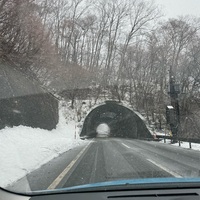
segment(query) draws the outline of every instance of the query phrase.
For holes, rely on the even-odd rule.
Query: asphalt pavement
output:
[[[42,190],[58,188],[64,188],[79,185],[107,181],[127,179],[153,178],[166,177],[200,177],[200,151],[197,151],[189,149],[185,149],[167,144],[158,143],[158,142],[118,138],[95,138],[78,147],[75,148],[61,155],[28,175],[10,187],[14,189],[20,191],[20,188],[25,188],[24,185],[28,185],[27,190]]]
[[[199,172],[200,160],[200,152],[191,150],[188,150],[166,144],[162,144],[157,142],[125,139],[119,138],[96,138],[92,142],[82,158],[82,159],[78,166],[73,169],[69,177],[65,180],[65,184],[59,187],[67,187],[84,184],[106,181],[125,179],[154,178],[163,177],[195,177],[200,176]]]

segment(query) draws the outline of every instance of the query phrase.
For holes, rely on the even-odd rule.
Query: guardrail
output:
[[[200,145],[200,139],[194,138],[184,138],[180,137],[179,139],[178,137],[178,141],[188,142],[195,143],[199,143]],[[155,137],[165,139],[173,139],[173,137],[171,136],[162,136],[158,135]]]
[[[180,145],[181,147],[181,142],[188,142],[189,143],[189,147],[192,148],[192,143],[195,143],[200,144],[200,139],[196,138],[180,138],[182,137],[178,138],[179,147]],[[169,139],[173,140],[173,137],[171,136],[163,136],[157,135],[156,138],[161,139],[165,139],[163,140]]]

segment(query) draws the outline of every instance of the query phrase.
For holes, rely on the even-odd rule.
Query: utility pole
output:
[[[175,78],[172,74],[172,69],[170,66],[169,77],[169,90],[168,94],[170,95],[171,101],[171,106],[174,108],[172,109],[173,115],[170,115],[171,120],[170,118],[169,123],[170,127],[173,137],[173,143],[179,142],[178,141],[179,137],[180,125],[180,114],[179,105],[178,96],[180,92],[179,84],[176,84],[175,82]]]

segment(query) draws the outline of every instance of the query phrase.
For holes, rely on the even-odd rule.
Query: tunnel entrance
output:
[[[86,118],[83,125],[83,128],[80,135],[82,137],[84,136],[92,138],[99,136],[97,129],[101,124],[107,124],[110,130],[109,131],[109,137],[114,137],[133,138],[137,139],[136,138],[140,139],[145,138],[152,138],[152,136],[142,119],[135,113],[131,110],[121,105],[120,105],[116,102],[111,101],[107,101],[106,104],[98,106],[89,113]]]

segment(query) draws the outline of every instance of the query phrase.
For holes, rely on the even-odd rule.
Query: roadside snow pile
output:
[[[50,131],[37,128],[33,128],[21,126],[10,128],[6,128],[0,131],[0,187],[5,187],[15,181],[23,177],[28,173],[38,168],[52,159],[69,150],[86,142],[79,139],[77,134],[75,140],[75,122],[71,121],[66,124],[65,120],[61,112],[60,115],[59,123],[56,129]]]
[[[191,147],[192,150],[196,150],[200,151],[200,144],[195,143],[191,143],[191,144],[192,149]],[[180,145],[181,148],[190,149],[190,148],[189,142],[182,142],[181,140],[181,147]],[[171,140],[167,139],[166,140],[166,144],[170,144],[174,146],[179,146],[179,143],[171,144]],[[164,140],[161,140],[160,143],[164,143]]]

